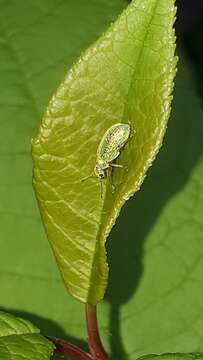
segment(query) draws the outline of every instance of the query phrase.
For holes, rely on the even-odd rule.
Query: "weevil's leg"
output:
[[[115,186],[113,182],[113,177],[111,176],[109,177],[110,183],[111,193],[114,194],[116,186],[115,188]]]
[[[132,139],[136,133],[135,129],[132,127],[131,128],[130,135],[130,139]]]
[[[126,167],[120,164],[116,164],[112,163],[109,165],[113,167],[123,168]]]
[[[130,136],[129,137],[130,139],[133,138],[136,132],[131,122],[129,120],[128,122],[130,126]]]
[[[106,170],[106,174],[108,179],[109,178],[111,193],[113,194],[115,190],[115,185],[113,183],[112,171],[112,167],[109,165],[109,166]]]
[[[131,121],[128,120],[128,123],[130,127],[130,132],[129,139],[130,139],[134,136],[136,132],[131,122]]]
[[[122,168],[126,170],[127,173],[128,171],[128,167],[124,165],[111,163],[110,166],[115,167]]]
[[[101,194],[101,199],[103,199],[103,185],[102,180],[100,180],[100,184]]]

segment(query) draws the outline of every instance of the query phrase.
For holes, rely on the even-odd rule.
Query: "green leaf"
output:
[[[3,360],[17,360],[21,359],[28,360],[48,360],[53,353],[53,344],[46,339],[40,335],[39,330],[28,321],[13,316],[4,312],[0,312],[0,358]]]
[[[203,204],[203,153],[202,149],[203,127],[203,110],[201,100],[203,96],[195,86],[197,80],[201,89],[203,82],[202,70],[203,54],[202,30],[198,29],[199,39],[191,32],[191,45],[194,54],[189,53],[190,59],[181,50],[177,77],[172,116],[163,146],[140,191],[123,208],[109,239],[110,282],[106,300],[98,305],[98,317],[102,338],[111,359],[134,360],[143,354],[173,352],[203,352],[202,334],[203,330],[202,286],[203,272],[202,222]],[[42,111],[55,88],[74,59],[103,32],[127,4],[126,0],[43,0],[15,1],[1,1],[0,22],[0,44],[1,48],[0,67],[1,80],[0,137],[0,307],[37,325],[43,334],[60,337],[84,345],[87,337],[84,325],[83,306],[68,294],[61,280],[44,232],[32,188],[32,177],[30,151],[30,140],[36,130]]]
[[[0,14],[0,47],[1,51],[0,62],[0,106],[0,245],[0,309],[13,314],[27,319],[36,324],[43,334],[65,338],[69,333],[71,342],[77,342],[80,337],[86,342],[86,336],[84,325],[83,307],[68,295],[59,275],[57,267],[44,233],[32,186],[32,162],[30,154],[30,147],[31,139],[36,130],[43,110],[49,98],[63,77],[67,69],[84,48],[93,42],[116,17],[126,5],[126,0],[91,0],[87,2],[83,0],[54,0],[4,1],[0,0],[1,9]]]
[[[162,142],[170,110],[171,95],[176,61],[174,54],[175,43],[173,26],[175,13],[174,0],[135,0],[123,13],[104,35],[89,49],[82,56],[69,72],[49,104],[44,116],[38,133],[33,142],[34,176],[34,184],[47,234],[65,283],[72,295],[81,301],[96,304],[103,298],[107,283],[108,271],[105,250],[105,241],[125,201],[139,189],[148,168],[151,164]],[[116,122],[130,122],[136,132],[118,160],[130,169],[127,174],[119,169],[114,170],[113,181],[117,189],[112,195],[109,181],[105,182],[106,195],[101,197],[99,180],[95,179],[82,183],[82,179],[92,173],[94,168],[98,143],[106,129]]]
[[[165,353],[167,354],[156,355],[154,354],[143,356],[140,358],[138,359],[141,360],[194,360],[203,359],[203,354],[201,353]]]

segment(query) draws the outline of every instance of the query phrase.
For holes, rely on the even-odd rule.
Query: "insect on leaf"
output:
[[[108,266],[106,261],[105,242],[123,204],[131,196],[140,188],[146,173],[161,145],[170,113],[171,95],[175,73],[176,60],[174,56],[175,46],[174,24],[175,12],[174,0],[136,0],[131,3],[118,19],[81,57],[69,71],[48,105],[38,132],[33,141],[34,185],[46,231],[64,281],[71,294],[80,301],[96,304],[103,298],[108,280]],[[84,182],[81,180],[93,174],[98,146],[106,130],[115,123],[129,123],[135,133],[126,144],[117,160],[117,164],[123,164],[129,170],[114,168],[111,177],[116,191],[112,193],[109,179],[103,181],[103,194],[101,198],[100,181],[95,176]]]

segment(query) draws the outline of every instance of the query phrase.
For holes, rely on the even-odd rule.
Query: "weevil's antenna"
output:
[[[95,178],[97,177],[93,174],[89,176],[82,179],[81,178],[81,182],[83,182],[91,178]]]

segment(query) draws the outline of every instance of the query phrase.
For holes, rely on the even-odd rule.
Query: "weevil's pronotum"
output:
[[[112,168],[113,167],[123,168],[123,165],[112,163],[120,154],[120,152],[129,139],[131,132],[131,128],[130,124],[117,123],[108,128],[103,136],[98,146],[96,160],[96,164],[94,170],[95,175],[101,180],[111,176]],[[82,180],[83,181],[91,177],[95,177],[92,175]]]

